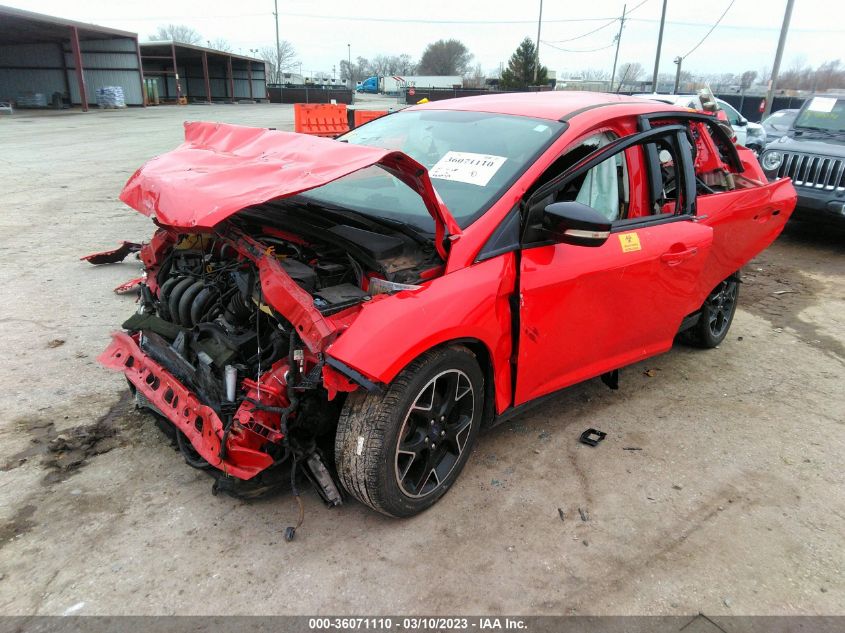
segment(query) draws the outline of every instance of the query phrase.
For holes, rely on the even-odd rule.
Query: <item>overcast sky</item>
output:
[[[458,38],[464,42],[487,73],[506,61],[524,36],[536,37],[539,0],[504,2],[500,0],[431,0],[387,3],[382,0],[279,0],[280,37],[293,42],[304,71],[328,71],[347,55],[347,43],[351,45],[352,57],[407,53],[418,59],[427,43],[442,38]],[[5,4],[37,12],[138,32],[142,41],[162,23],[183,23],[198,30],[205,39],[225,38],[240,52],[274,43],[273,0],[136,0],[0,0]],[[541,39],[567,51],[558,50],[545,43],[541,47],[541,62],[562,77],[586,68],[611,69],[614,54],[613,39],[620,23],[610,21],[622,14],[623,2],[615,0],[567,1],[545,0]],[[771,67],[786,1],[736,0],[719,26],[684,62],[684,69],[697,73],[737,72]],[[801,60],[814,66],[828,60],[845,57],[845,3],[840,0],[797,0],[784,56],[784,69]],[[688,54],[728,6],[731,0],[669,0],[661,72],[674,72],[673,57]],[[650,72],[653,65],[662,0],[634,0],[627,3],[631,18],[624,26],[619,62],[640,62]]]

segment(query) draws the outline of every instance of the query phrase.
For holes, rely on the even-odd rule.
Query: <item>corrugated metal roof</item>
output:
[[[264,60],[233,53],[195,45],[167,40],[157,40],[148,42],[141,42],[140,45],[142,56],[147,55],[170,55],[172,46],[176,46],[177,56],[179,59],[186,58],[190,59],[194,57],[200,58],[203,51],[210,55],[226,57],[264,64]]]
[[[68,28],[75,27],[79,30],[80,39],[97,39],[126,38],[137,39],[136,33],[46,15],[0,5],[0,43],[7,44],[19,44],[68,40]]]

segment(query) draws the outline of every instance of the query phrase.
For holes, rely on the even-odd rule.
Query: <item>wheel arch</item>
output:
[[[423,289],[414,293],[400,293],[375,301],[364,307],[352,323],[325,351],[328,364],[342,363],[345,369],[343,373],[359,385],[366,386],[365,380],[381,387],[391,383],[402,370],[424,353],[441,346],[459,343],[465,345],[476,354],[493,390],[494,407],[499,414],[512,403],[511,359],[512,346],[511,298],[514,290],[515,268],[513,253],[507,253],[433,280]],[[355,379],[353,373],[366,380]]]
[[[485,343],[479,339],[468,337],[462,337],[441,343],[430,349],[434,349],[458,345],[463,346],[470,350],[475,356],[484,378],[484,409],[480,428],[486,428],[492,425],[496,411],[495,401],[496,397],[496,381],[491,352]]]

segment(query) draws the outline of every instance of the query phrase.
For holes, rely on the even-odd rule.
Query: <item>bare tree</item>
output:
[[[610,79],[610,74],[608,71],[600,69],[584,69],[577,74],[582,79],[586,81],[604,81]]]
[[[398,74],[404,75],[408,74],[412,75],[416,73],[418,65],[409,54],[404,53],[394,57],[395,71]]]
[[[158,26],[156,32],[148,37],[153,41],[173,41],[188,44],[197,45],[202,42],[202,37],[198,31],[186,25],[169,24]]]
[[[378,76],[392,75],[396,73],[394,61],[392,57],[385,55],[379,55],[372,59],[371,71]]]
[[[351,86],[354,88],[357,82],[362,81],[373,74],[371,71],[372,67],[370,63],[366,58],[359,57],[350,66],[348,60],[341,60],[339,64],[340,78],[343,82],[351,79]]]
[[[485,85],[485,74],[481,64],[477,64],[468,75],[464,77],[464,86],[470,88],[483,88]]]
[[[748,70],[743,72],[740,78],[740,87],[743,92],[752,86],[758,74],[757,71]]]
[[[286,40],[280,40],[278,51],[275,46],[267,46],[263,47],[259,50],[258,57],[265,62],[271,82],[277,84],[282,83],[282,72],[289,69],[292,66],[296,56],[296,51],[292,44]]]
[[[621,89],[626,83],[632,85],[643,75],[644,71],[642,64],[635,62],[628,62],[621,65],[618,72],[619,80],[618,87]]]
[[[845,88],[845,70],[840,59],[825,62],[819,66],[815,73],[816,75],[816,85],[815,89],[821,90]]]
[[[211,40],[207,41],[208,47],[216,50],[229,53],[234,52],[231,44],[226,39],[222,38],[216,38],[215,40]]]
[[[815,91],[845,88],[845,70],[842,66],[841,60],[834,60],[823,63],[816,70],[807,65],[800,65],[804,62],[799,61],[778,77],[777,89],[789,89]]]
[[[424,75],[465,75],[468,71],[473,56],[464,44],[458,40],[454,39],[445,40],[441,39],[427,46],[419,62],[417,72]]]

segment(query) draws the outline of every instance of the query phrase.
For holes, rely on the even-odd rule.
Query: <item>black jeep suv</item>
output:
[[[827,217],[845,221],[845,94],[823,94],[809,98],[802,107],[788,133],[779,139],[768,144],[760,158],[760,162],[769,180],[788,176],[792,181],[798,194],[798,201],[795,213],[796,217]]]

